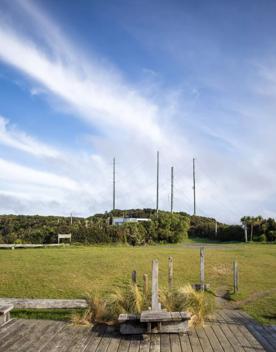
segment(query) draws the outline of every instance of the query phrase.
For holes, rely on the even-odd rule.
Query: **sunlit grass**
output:
[[[169,255],[174,257],[174,284],[176,288],[191,283],[199,282],[199,248],[189,247],[179,244],[180,245],[135,247],[123,246],[106,246],[88,247],[82,246],[76,247],[33,249],[0,250],[0,297],[52,298],[82,298],[91,293],[99,295],[104,295],[130,278],[132,270],[137,270],[138,284],[142,285],[143,273],[151,274],[151,260],[157,258],[160,262],[160,287],[167,287],[167,262]],[[206,282],[210,284],[213,291],[222,286],[232,290],[232,262],[235,258],[239,263],[240,274],[240,293],[234,297],[240,299],[246,298],[255,292],[266,291],[276,287],[276,246],[263,244],[222,244],[215,248],[206,247]],[[258,308],[264,303],[271,305],[271,301],[259,299]],[[256,317],[260,317],[262,310],[256,308]],[[275,297],[271,297],[274,303]],[[251,311],[255,309],[253,304]]]

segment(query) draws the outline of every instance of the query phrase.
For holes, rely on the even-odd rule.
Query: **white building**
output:
[[[121,225],[125,223],[133,223],[144,222],[151,221],[151,219],[147,218],[131,218],[117,217],[113,217],[112,220],[112,224],[115,225]]]

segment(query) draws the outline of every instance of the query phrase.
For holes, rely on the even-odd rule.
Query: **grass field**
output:
[[[165,287],[167,279],[167,258],[171,255],[174,259],[174,267],[175,285],[179,286],[188,283],[195,283],[199,281],[199,249],[185,244],[141,247],[113,246],[75,247],[35,249],[0,250],[0,297],[53,298],[81,298],[92,292],[97,292],[104,295],[116,286],[120,286],[122,282],[129,279],[132,270],[136,270],[138,275],[138,282],[142,283],[142,274],[151,272],[151,260],[157,257],[160,261],[160,285]],[[213,291],[222,287],[232,289],[232,260],[237,259],[240,270],[240,291],[238,295],[232,295],[233,300],[246,301],[241,306],[252,315],[259,320],[266,323],[276,323],[276,246],[263,244],[223,244],[206,248],[206,282],[210,283]]]

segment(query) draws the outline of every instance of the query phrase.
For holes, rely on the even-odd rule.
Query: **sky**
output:
[[[156,151],[160,151],[160,209],[170,210],[170,168],[174,166],[174,210],[193,213],[192,158],[196,158],[197,215],[214,217],[226,223],[238,223],[243,215],[274,217],[276,210],[276,44],[275,1],[241,0],[180,1],[172,0],[55,1],[0,0],[0,214],[26,214],[87,216],[112,209],[112,159],[116,157],[116,208],[156,208]]]

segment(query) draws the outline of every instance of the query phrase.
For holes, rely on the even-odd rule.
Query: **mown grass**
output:
[[[174,256],[174,286],[182,286],[188,283],[195,283],[199,281],[199,248],[189,247],[181,244],[176,245],[147,246],[143,247],[115,246],[81,246],[75,247],[30,249],[0,250],[0,297],[55,298],[81,298],[91,293],[105,295],[124,282],[129,279],[131,271],[136,269],[138,276],[138,283],[142,284],[142,274],[151,272],[151,260],[158,257],[160,264],[160,286],[167,287],[167,256]],[[236,300],[242,300],[251,296],[256,292],[269,291],[276,287],[276,246],[271,244],[222,244],[215,247],[206,247],[206,282],[210,283],[213,291],[222,286],[231,290],[232,284],[232,260],[237,259],[240,270],[240,289],[239,294],[232,297]],[[266,297],[258,299],[256,304],[251,303],[244,306],[257,320],[275,322],[275,296],[272,295],[271,300]],[[266,313],[267,308],[270,313]]]

